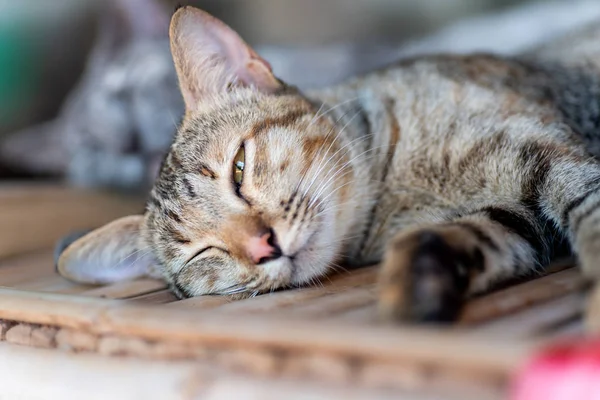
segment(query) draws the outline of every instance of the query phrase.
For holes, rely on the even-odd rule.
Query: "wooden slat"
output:
[[[550,332],[549,332],[543,336],[543,340],[549,342],[560,340],[577,340],[582,337],[586,335],[585,327],[583,318],[578,317],[578,318],[572,320],[568,320],[561,324],[557,326]]]
[[[43,250],[29,254],[11,258],[0,261],[0,285],[17,289],[34,291],[77,294],[89,290],[89,286],[75,284],[66,280],[58,275],[55,270],[53,263],[53,255],[51,250]]]
[[[166,304],[171,303],[177,301],[176,297],[171,291],[167,290],[161,290],[155,292],[133,297],[129,299],[131,303],[147,305],[153,305]]]
[[[78,294],[90,290],[91,286],[82,285],[71,282],[67,280],[55,273],[55,274],[45,277],[39,277],[33,276],[28,280],[12,286],[13,288],[25,291],[38,292],[58,293],[65,294]]]
[[[94,192],[45,185],[31,186],[5,185],[0,188],[0,258],[6,257],[40,249],[52,247],[57,240],[66,234],[75,230],[93,228],[125,215],[143,212],[143,200]]]
[[[527,337],[540,336],[548,332],[552,333],[553,329],[562,325],[563,323],[572,321],[581,317],[585,301],[587,297],[585,293],[572,293],[503,317],[473,328],[473,332],[481,334],[501,336],[504,337]]]
[[[376,318],[377,314],[376,303],[372,303],[374,304],[369,304],[339,313],[331,318],[334,319],[332,320],[364,324],[368,325],[378,323]]]
[[[196,297],[178,301],[164,304],[165,307],[170,307],[186,309],[204,310],[221,306],[225,304],[229,303],[233,301],[230,297],[224,296],[199,296],[201,297]]]
[[[271,346],[298,351],[312,351],[341,354],[351,357],[366,357],[376,359],[430,363],[458,369],[468,368],[483,373],[509,374],[535,348],[535,344],[526,341],[492,340],[486,337],[470,335],[450,330],[433,330],[404,327],[370,327],[333,324],[322,321],[311,323],[307,321],[282,320],[257,315],[250,318],[240,318],[236,315],[207,311],[202,315],[195,311],[182,309],[133,306],[121,301],[38,293],[23,292],[0,288],[0,318],[43,324],[52,324],[102,334],[118,334],[158,341],[167,340],[210,345],[225,345],[242,346],[249,349],[259,346]]]
[[[331,318],[341,313],[350,311],[370,305],[376,302],[376,292],[373,284],[366,287],[352,288],[342,292],[306,300],[301,303],[294,306],[286,308],[281,314],[281,318],[291,317],[316,318]]]
[[[11,287],[36,278],[44,278],[55,275],[55,270],[53,264],[53,255],[51,250],[41,250],[43,251],[32,252],[28,254],[10,258],[0,261],[0,286],[4,286]]]
[[[584,322],[586,331],[592,334],[596,334],[596,335],[600,333],[600,283],[596,282],[591,291],[590,296],[585,308],[585,315]]]
[[[88,296],[106,298],[119,299],[134,298],[145,295],[164,290],[167,286],[165,282],[154,279],[141,279],[134,281],[121,282],[105,286],[97,287],[86,291],[81,294]]]
[[[376,280],[378,271],[378,267],[368,267],[352,271],[338,273],[323,279],[323,286],[311,287],[294,290],[288,290],[267,294],[242,301],[233,302],[224,305],[219,308],[222,312],[240,312],[245,314],[263,312],[271,312],[275,310],[281,310],[301,304],[305,304],[310,300],[334,294],[345,292],[353,288],[373,284]]]
[[[0,261],[0,286],[4,286],[24,290],[75,294],[80,293],[88,296],[112,298],[127,298],[144,295],[166,288],[166,283],[153,279],[142,279],[135,281],[122,282],[110,285],[99,287],[80,285],[67,281],[56,273],[53,263],[53,250],[44,250]]]
[[[571,268],[507,288],[473,300],[468,303],[461,317],[461,324],[470,325],[483,322],[519,311],[534,304],[539,303],[567,294],[583,290],[588,287],[588,283],[577,268]]]

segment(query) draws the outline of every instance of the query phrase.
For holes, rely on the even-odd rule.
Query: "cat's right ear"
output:
[[[198,109],[199,104],[204,101],[210,101],[212,95],[226,91],[230,87],[235,85],[252,86],[263,92],[272,93],[282,88],[282,82],[275,77],[268,62],[260,57],[236,32],[224,23],[207,13],[198,9],[187,6],[178,9],[172,17],[170,28],[171,49],[187,111]]]
[[[143,221],[143,216],[128,216],[114,221],[100,228],[76,237],[66,238],[67,242],[59,245],[56,266],[59,274],[68,279],[77,282],[87,284],[106,284],[148,276],[155,276],[155,271],[156,262],[149,248],[141,245],[140,234],[140,228]]]

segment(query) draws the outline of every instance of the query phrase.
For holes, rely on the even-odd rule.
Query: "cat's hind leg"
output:
[[[510,206],[488,206],[455,218],[448,222],[430,225],[398,234],[389,244],[384,259],[379,282],[379,316],[385,320],[429,321],[444,322],[455,320],[461,311],[464,300],[469,294],[487,289],[491,284],[530,272],[547,261],[551,245],[545,241],[542,228],[534,214],[522,205],[517,204]]]

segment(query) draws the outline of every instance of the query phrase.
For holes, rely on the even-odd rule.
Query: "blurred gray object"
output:
[[[159,2],[143,0],[110,0],[100,17],[98,33],[95,44],[88,58],[86,69],[79,83],[66,100],[59,115],[55,120],[16,133],[0,147],[0,157],[3,161],[37,173],[64,175],[68,181],[77,186],[100,187],[114,187],[120,189],[137,189],[150,179],[146,176],[169,145],[183,106],[170,56],[167,35],[170,14]]]
[[[69,95],[57,119],[15,134],[0,146],[0,160],[37,173],[52,173],[64,177],[73,185],[91,187],[108,187],[125,190],[145,190],[151,185],[163,154],[167,149],[182,114],[183,108],[168,47],[167,28],[170,12],[155,0],[111,0],[102,18],[96,43],[89,57],[86,70],[76,89]],[[388,63],[405,56],[435,52],[452,52],[489,51],[507,54],[519,52],[600,18],[600,2],[595,0],[537,2],[499,13],[471,18],[450,26],[428,37],[399,45],[352,42],[304,47],[256,46],[259,53],[269,61],[279,77],[302,88],[325,85]]]

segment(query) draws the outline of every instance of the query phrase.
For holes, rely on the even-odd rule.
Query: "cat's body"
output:
[[[600,44],[599,28],[578,36],[579,47],[548,47],[527,58],[504,58],[487,55],[422,57],[400,63],[334,87],[303,94],[275,79],[266,63],[248,48],[231,30],[204,13],[186,7],[175,14],[171,29],[172,48],[187,112],[151,194],[145,216],[114,224],[78,240],[64,252],[58,267],[64,276],[85,281],[105,282],[117,277],[160,273],[182,297],[206,294],[250,294],[306,283],[319,278],[339,262],[357,265],[383,261],[379,310],[383,317],[444,320],[455,318],[466,295],[488,288],[493,283],[531,272],[550,262],[554,248],[567,239],[589,275],[599,275],[594,259],[600,252],[600,169],[598,145],[600,139]],[[122,258],[148,246],[153,254],[134,264],[145,266],[128,272]],[[128,234],[128,246],[115,265],[114,245],[116,232]]]
[[[498,57],[486,54],[465,56],[436,56],[416,58],[330,89],[307,93],[314,102],[324,102],[326,108],[346,102],[330,112],[331,117],[343,125],[350,121],[338,139],[341,145],[354,140],[351,150],[352,157],[367,151],[368,157],[358,157],[353,163],[355,168],[369,171],[359,185],[363,205],[375,204],[369,216],[362,212],[357,213],[353,234],[369,233],[349,244],[346,253],[350,260],[379,261],[386,244],[399,230],[418,224],[445,220],[455,215],[510,199],[524,203],[531,208],[537,202],[529,181],[533,179],[544,179],[536,164],[540,159],[551,158],[553,151],[600,156],[600,69],[567,69],[557,64],[541,64],[527,59]],[[533,176],[528,176],[529,167],[533,168]],[[543,211],[535,210],[537,216]]]

